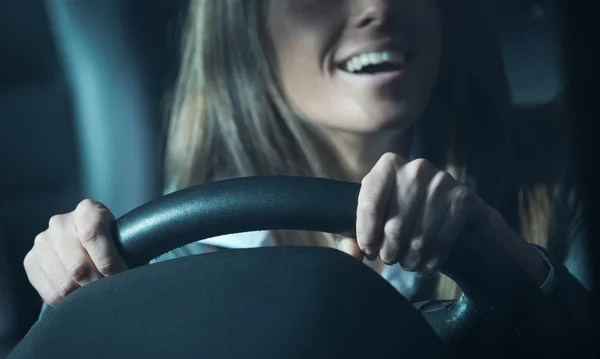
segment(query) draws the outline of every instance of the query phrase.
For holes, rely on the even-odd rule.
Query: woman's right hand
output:
[[[119,254],[111,238],[110,226],[115,217],[103,204],[90,200],[83,200],[73,212],[53,216],[49,222],[49,228],[38,235],[35,239],[34,245],[24,259],[24,266],[30,282],[45,302],[53,307],[67,295],[80,287],[107,276],[126,270],[127,266]]]

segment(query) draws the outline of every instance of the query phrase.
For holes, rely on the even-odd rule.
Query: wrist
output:
[[[529,257],[528,263],[531,263],[530,267],[531,267],[528,271],[538,286],[538,287],[542,287],[546,282],[550,273],[550,268],[547,261],[543,257],[539,251],[528,243],[526,244],[533,250]]]
[[[543,257],[539,250],[526,241],[518,234],[510,228],[497,211],[489,207],[479,221],[481,232],[485,237],[491,239],[496,245],[507,253],[536,283],[540,287],[544,284],[550,272],[550,268],[547,262]]]

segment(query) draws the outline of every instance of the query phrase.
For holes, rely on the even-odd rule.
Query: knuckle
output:
[[[450,184],[454,181],[454,178],[448,173],[444,171],[438,171],[435,175],[433,181],[432,180],[434,189],[441,188],[445,187]]]
[[[414,174],[417,178],[421,178],[423,176],[430,173],[433,167],[430,162],[425,159],[420,158],[413,161],[414,165]]]
[[[465,186],[459,186],[453,191],[452,198],[453,207],[456,212],[462,212],[469,211],[469,209],[477,203],[477,196],[474,191],[469,188]]]
[[[101,224],[98,222],[87,222],[77,227],[80,242],[83,244],[91,244],[97,241],[98,238],[102,236],[103,233]]]
[[[417,170],[424,170],[429,169],[430,166],[431,168],[431,163],[427,160],[423,158],[418,158],[413,161],[414,165]]]
[[[388,152],[381,156],[373,169],[370,173],[374,173],[385,174],[394,173],[405,164],[405,160],[400,156],[394,153]]]
[[[59,296],[63,298],[74,291],[77,287],[74,282],[70,280],[65,278],[65,279],[57,281],[55,284],[55,287],[57,291]]]
[[[25,256],[23,260],[23,267],[25,268],[26,272],[30,272],[32,269],[35,262],[34,258],[34,254],[33,251],[29,251]]]
[[[402,158],[398,155],[392,152],[386,152],[381,158],[382,163],[383,163],[389,166],[395,166],[402,162]]]
[[[387,221],[384,226],[384,233],[386,240],[390,240],[397,241],[401,239],[403,232],[403,226],[402,221],[397,218],[392,218]]]
[[[107,218],[101,212],[97,211],[90,211],[81,214],[77,220],[76,225],[78,235],[79,239],[82,244],[88,244],[93,243],[99,238],[106,234],[107,228]]]
[[[417,159],[412,161],[405,166],[404,175],[409,180],[418,180],[422,179],[430,174],[433,167],[431,165],[428,160],[422,159]]]
[[[98,204],[96,201],[89,199],[84,199],[77,205],[76,210],[78,212],[84,212],[96,210],[98,208]]]
[[[87,199],[80,203],[75,212],[75,226],[80,240],[83,244],[92,243],[102,236],[108,234],[108,224],[112,218],[112,214],[104,207],[97,202]]]
[[[115,258],[107,257],[106,258],[95,263],[96,267],[101,274],[105,276],[108,276],[116,274],[118,272],[116,262],[114,259]]]
[[[51,228],[61,227],[63,224],[65,219],[64,217],[66,216],[62,215],[54,215],[49,219],[48,223],[48,227]]]
[[[86,280],[90,277],[92,270],[88,264],[84,261],[78,261],[72,265],[68,270],[69,275],[74,281],[79,282]]]
[[[43,245],[48,241],[48,237],[47,232],[43,232],[36,235],[36,237],[34,239],[34,248]]]

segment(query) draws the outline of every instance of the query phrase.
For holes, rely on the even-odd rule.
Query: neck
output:
[[[413,130],[403,132],[397,131],[382,132],[373,134],[359,134],[328,129],[323,132],[335,157],[341,165],[339,178],[342,179],[355,182],[359,182],[367,175],[383,154],[392,152],[406,158],[410,157],[410,151],[412,143]]]

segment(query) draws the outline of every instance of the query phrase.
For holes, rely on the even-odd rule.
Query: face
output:
[[[305,119],[318,125],[351,132],[370,133],[391,129],[400,130],[407,129],[422,115],[434,88],[441,54],[442,20],[435,0],[270,0],[267,9],[267,26],[280,83],[294,111]]]

